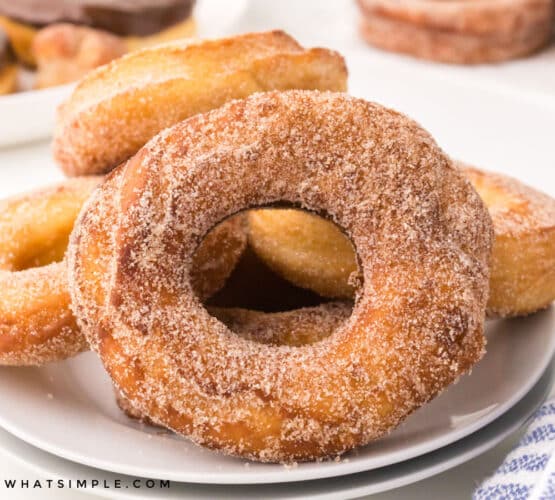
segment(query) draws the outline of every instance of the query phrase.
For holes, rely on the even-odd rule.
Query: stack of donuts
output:
[[[379,48],[437,62],[460,64],[470,64],[493,63],[527,56],[547,46],[553,38],[555,19],[555,2],[551,0],[357,0],[361,12],[360,31],[363,38],[370,44]]]
[[[381,437],[473,368],[485,353],[484,323],[486,315],[521,316],[548,306],[555,297],[555,201],[513,179],[461,165],[449,158],[421,126],[400,113],[346,94],[347,72],[342,56],[325,48],[305,49],[285,33],[277,31],[189,43],[178,42],[131,53],[87,75],[60,109],[53,144],[54,157],[70,179],[62,184],[1,202],[0,222],[0,362],[7,365],[43,365],[91,348],[100,358],[114,385],[120,407],[132,416],[177,432],[195,443],[230,454],[264,462],[308,461],[336,456]],[[241,308],[241,286],[234,288],[225,303],[217,300],[254,258],[293,290],[293,284],[321,300],[278,313]],[[250,268],[258,280],[265,276]]]

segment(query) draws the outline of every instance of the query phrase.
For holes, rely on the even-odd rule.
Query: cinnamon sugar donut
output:
[[[555,4],[550,0],[358,0],[362,13],[361,32],[366,41],[380,48],[440,62],[468,64],[495,62],[525,56],[547,45],[552,36],[555,17]]]
[[[86,177],[67,181],[62,184],[0,202],[0,365],[39,365],[73,356],[88,347],[86,340],[79,330],[70,309],[65,263],[63,259],[70,233],[81,206],[95,186],[100,183],[100,178]],[[193,285],[197,294],[204,300],[220,289],[235,266],[246,245],[246,230],[244,217],[240,215],[221,224],[210,233],[201,244],[194,258]]]
[[[88,345],[78,329],[69,307],[70,298],[67,289],[65,264],[63,259],[70,233],[80,208],[100,179],[92,177],[70,180],[62,184],[0,202],[0,365],[38,365],[72,356],[85,349]]]
[[[482,171],[461,164],[465,175],[472,183],[486,204],[493,220],[495,235],[492,258],[492,264],[488,310],[490,314],[500,316],[523,316],[547,307],[555,298],[555,199],[548,196],[510,177],[495,173]]]
[[[163,129],[198,113],[213,109],[232,99],[245,97],[258,91],[300,88],[327,90],[345,90],[347,74],[343,58],[335,52],[324,49],[305,49],[283,32],[272,32],[248,34],[224,39],[174,43],[132,53],[87,75],[77,87],[67,102],[60,107],[53,143],[54,156],[67,176],[106,172],[131,156],[152,137]]]
[[[488,313],[493,316],[522,316],[546,307],[555,299],[555,200],[511,178],[459,164],[463,171],[485,203],[492,218],[495,232],[488,306]],[[335,225],[317,216],[296,210],[265,210],[249,211],[248,217],[250,245],[260,258],[277,273],[299,286],[313,290],[326,297],[350,298],[354,296],[357,282],[357,262],[351,243]]]
[[[243,338],[264,344],[298,346],[315,343],[331,335],[350,315],[352,305],[342,302],[334,302],[283,312],[269,313],[239,308],[222,308],[212,307],[208,308],[209,312],[228,327],[232,331]],[[142,421],[151,425],[155,425],[147,416],[142,414],[132,406],[128,399],[116,390],[116,402],[119,407],[128,417]]]
[[[97,191],[75,225],[68,254],[72,302],[79,322],[116,385],[142,414],[202,445],[228,453],[267,462],[307,460],[339,454],[382,436],[470,369],[484,352],[483,324],[489,277],[489,258],[493,234],[489,216],[477,194],[425,131],[401,114],[344,94],[302,91],[261,93],[191,118],[157,135],[128,162],[119,185],[110,180]],[[360,260],[364,283],[350,317],[328,339],[301,347],[264,345],[235,335],[203,307],[191,288],[190,271],[194,248],[214,224],[242,210],[283,201],[326,214],[350,235]],[[116,211],[107,210],[100,197],[108,189],[120,197]],[[99,222],[108,216],[119,220],[114,238]]]

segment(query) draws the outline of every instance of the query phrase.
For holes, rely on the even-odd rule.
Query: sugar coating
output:
[[[73,231],[67,257],[72,303],[82,329],[117,386],[142,414],[202,445],[228,453],[267,462],[287,462],[335,456],[382,436],[469,370],[484,353],[483,328],[493,233],[490,217],[475,191],[421,127],[399,113],[343,94],[308,91],[259,93],[190,119],[162,132],[112,175],[87,203]],[[363,280],[351,316],[328,337],[316,343],[299,346],[265,344],[238,336],[204,308],[192,289],[190,275],[194,251],[206,233],[218,222],[242,210],[283,201],[327,215],[347,233],[356,248]]]
[[[239,308],[208,308],[209,312],[225,324],[228,328],[241,337],[262,343],[276,345],[293,345],[298,346],[317,342],[331,335],[350,315],[352,308],[352,304],[345,302],[330,302],[317,306],[276,313],[267,313]],[[116,390],[116,401],[121,410],[128,416],[152,425],[156,425],[146,415],[142,415],[120,392]]]
[[[480,0],[476,1],[456,0],[445,1],[429,0],[358,0],[362,15],[360,26],[361,33],[368,43],[387,50],[409,54],[416,57],[437,61],[462,64],[475,64],[501,61],[524,56],[537,50],[549,43],[555,18],[555,6],[551,0]]]
[[[60,107],[53,142],[54,157],[67,175],[77,175],[107,172],[130,157],[151,138],[163,129],[201,112],[216,108],[232,99],[245,97],[257,91],[297,88],[329,90],[345,90],[347,74],[344,59],[336,52],[321,48],[305,49],[281,30],[262,33],[252,33],[217,40],[181,41],[134,52],[88,74],[79,84],[68,101]]]
[[[11,365],[40,365],[68,358],[78,353],[88,349],[88,342],[79,329],[70,308],[70,299],[67,287],[66,265],[64,258],[68,240],[76,218],[83,204],[93,190],[101,181],[101,177],[82,177],[65,181],[58,185],[10,198],[0,203],[0,364]],[[244,217],[239,215],[222,223],[209,234],[195,253],[192,277],[195,292],[203,299],[208,298],[222,287],[238,261],[246,246],[247,241]]]
[[[484,202],[492,218],[495,235],[490,282],[490,295],[488,303],[488,314],[495,316],[512,316],[525,315],[545,307],[555,299],[555,200],[510,177],[481,170],[458,163],[459,167],[470,181]],[[349,281],[357,272],[356,255],[349,241],[335,225],[315,215],[291,209],[265,209],[250,211],[248,215],[250,244],[260,258],[280,275],[300,286],[313,290],[322,295],[337,298],[350,298],[354,296],[356,286],[349,286]]]
[[[80,332],[69,306],[70,299],[67,287],[66,269],[63,258],[71,229],[83,202],[100,182],[99,178],[92,177],[68,180],[58,185],[0,201],[0,365],[40,365],[72,356],[87,348],[86,339]]]

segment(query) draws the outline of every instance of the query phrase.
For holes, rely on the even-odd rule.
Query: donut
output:
[[[67,181],[61,184],[0,202],[0,311],[0,365],[40,365],[70,357],[88,348],[86,340],[78,328],[71,312],[64,257],[68,239],[75,220],[82,205],[101,178],[82,177]],[[246,245],[246,229],[244,216],[240,215],[228,220],[214,229],[200,245],[195,255],[192,279],[196,293],[204,300],[221,288],[237,262]]]
[[[174,43],[129,54],[91,73],[82,80],[69,99],[60,108],[53,141],[54,156],[64,172],[71,176],[106,172],[133,155],[152,137],[162,130],[197,113],[211,110],[234,98],[242,98],[258,91],[297,88],[328,90],[345,90],[347,74],[344,60],[339,54],[325,49],[304,49],[292,38],[280,31],[247,34],[225,39]]]
[[[73,356],[87,347],[86,339],[79,331],[69,306],[70,299],[67,287],[66,269],[63,259],[70,232],[82,204],[99,182],[100,178],[77,178],[49,188],[5,200],[0,205],[0,365],[39,365]]]
[[[526,315],[547,307],[555,298],[555,200],[507,176],[479,170],[459,163],[458,165],[486,204],[493,221],[495,236],[493,250],[488,315],[505,317]],[[248,215],[250,246],[265,263],[277,273],[298,286],[313,290],[325,297],[349,298],[354,296],[357,285],[358,273],[356,257],[350,242],[334,224],[317,216],[296,210],[264,210],[251,210]]]
[[[208,309],[212,315],[222,322],[232,331],[243,338],[268,345],[279,345],[300,346],[317,342],[331,335],[350,315],[352,305],[342,302],[332,302],[313,307],[302,308],[283,312],[269,313],[239,308],[222,308],[212,307]],[[115,390],[116,402],[120,409],[129,417],[151,425],[156,425],[147,416],[140,413],[120,392]]]
[[[357,0],[362,12],[361,35],[370,44],[389,51],[402,53],[429,60],[448,63],[467,64],[492,63],[525,56],[534,52],[547,45],[552,36],[555,17],[555,5],[552,0],[385,0]]]
[[[461,164],[465,175],[471,182],[488,207],[494,224],[495,238],[493,249],[488,313],[494,316],[506,317],[527,315],[548,307],[555,298],[555,199],[505,175],[483,171]]]
[[[107,33],[116,37],[132,51],[138,48],[194,35],[196,30],[192,15],[194,0],[88,0],[76,2],[75,0],[51,0],[39,2],[35,0],[0,0],[0,23],[8,32],[16,53],[21,62],[35,67],[36,61],[33,49],[34,38],[41,30],[60,23],[68,23],[75,26],[83,26]]]
[[[483,330],[493,232],[489,215],[478,195],[425,131],[400,113],[339,93],[294,90],[256,94],[193,117],[160,133],[128,161],[120,186],[109,181],[95,192],[75,225],[68,250],[69,279],[73,308],[88,339],[116,386],[142,414],[198,444],[230,454],[266,462],[303,461],[338,455],[382,436],[464,374],[483,356],[484,348]],[[332,335],[314,344],[299,346],[266,345],[238,337],[206,310],[193,291],[190,278],[191,257],[201,238],[218,222],[242,210],[281,202],[326,214],[347,233],[355,245],[364,280],[351,316]],[[104,206],[101,193],[113,188],[120,199],[116,210]],[[113,217],[119,220],[115,236],[95,221]]]

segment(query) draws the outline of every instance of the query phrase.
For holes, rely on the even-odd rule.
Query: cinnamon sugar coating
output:
[[[232,331],[243,338],[266,344],[298,346],[317,342],[329,336],[345,321],[349,318],[351,311],[351,304],[343,302],[335,302],[283,312],[270,313],[238,308],[223,308],[209,307],[209,312],[228,327]],[[116,402],[120,408],[128,417],[156,425],[146,416],[141,414],[120,392],[115,390]]]
[[[550,0],[383,0],[358,0],[362,15],[360,26],[362,37],[371,44],[383,49],[408,54],[420,58],[449,63],[472,64],[502,61],[528,55],[547,45],[552,36],[555,17],[555,4]]]
[[[259,91],[292,89],[345,90],[347,73],[343,58],[335,52],[321,48],[305,49],[283,31],[247,34],[223,39],[186,42],[182,41],[134,52],[88,74],[79,84],[68,101],[60,106],[53,144],[54,156],[66,174],[70,176],[106,172],[130,157],[152,137],[162,130],[195,114],[216,108],[232,99],[245,97]]]
[[[142,414],[200,444],[227,453],[269,462],[307,460],[336,455],[384,435],[470,369],[484,352],[483,328],[493,233],[489,216],[475,191],[425,131],[403,115],[344,94],[307,91],[260,93],[190,119],[162,132],[130,159],[120,177],[111,177],[91,198],[72,232],[68,256],[72,303],[80,325],[118,388]],[[342,228],[355,244],[364,282],[350,318],[325,340],[301,347],[267,345],[241,338],[208,313],[192,290],[190,274],[194,249],[214,224],[247,208],[275,203],[283,200],[312,211],[324,212]],[[107,209],[102,197],[109,190],[116,198],[115,209]],[[116,231],[106,231],[106,218],[116,221]]]
[[[492,316],[522,316],[546,307],[555,299],[555,200],[509,177],[476,169],[459,163],[460,167],[484,202],[492,218],[495,233],[488,305],[488,313]],[[347,238],[335,225],[312,214],[289,209],[281,210],[266,209],[248,212],[250,244],[260,258],[277,273],[299,286],[313,290],[324,296],[340,298],[354,297],[357,280],[357,264],[355,252]]]
[[[79,330],[69,307],[70,298],[67,288],[66,268],[63,259],[70,233],[78,213],[84,201],[101,179],[92,177],[69,180],[62,184],[5,200],[0,203],[0,365],[38,365],[70,357],[87,348],[86,340]]]
[[[88,348],[88,343],[78,327],[71,311],[64,257],[70,233],[81,207],[92,191],[101,181],[101,177],[83,177],[66,181],[62,184],[5,200],[0,203],[0,365],[39,365],[68,358]],[[238,261],[246,246],[246,227],[244,217],[240,215],[226,221],[213,230],[201,244],[194,256],[192,279],[194,290],[203,299],[208,298],[222,287]]]

